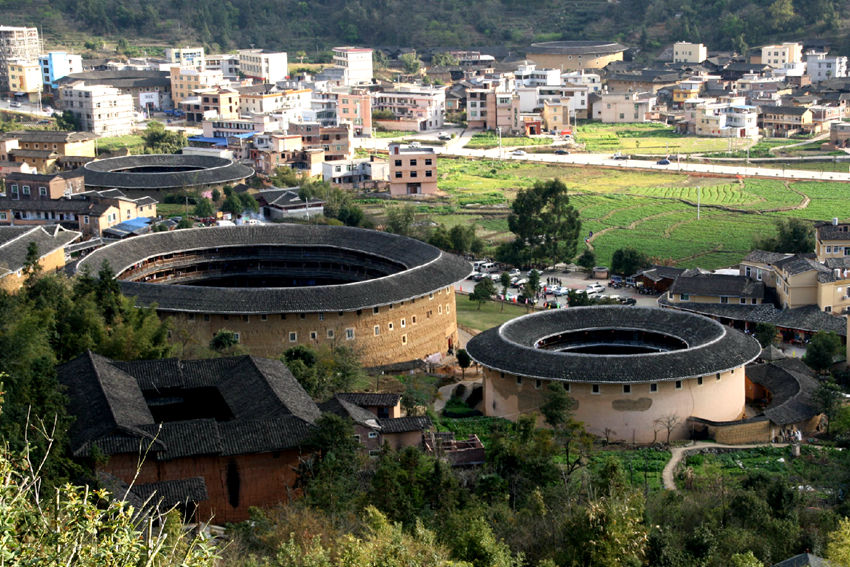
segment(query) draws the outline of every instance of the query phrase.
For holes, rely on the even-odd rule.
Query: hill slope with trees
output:
[[[462,47],[481,45],[507,45],[521,51],[533,41],[560,39],[612,39],[651,52],[671,42],[681,40],[702,41],[714,49],[741,49],[768,42],[809,37],[832,38],[839,48],[850,41],[840,34],[848,3],[841,0],[679,0],[621,0],[615,3],[604,0],[479,0],[472,4],[458,0],[423,2],[412,0],[231,0],[149,0],[55,0],[0,0],[0,6],[7,24],[39,26],[50,42],[80,36],[79,32],[90,36],[136,38],[168,43],[201,42],[212,51],[250,47],[306,51],[311,54],[339,44],[358,44],[379,46]]]

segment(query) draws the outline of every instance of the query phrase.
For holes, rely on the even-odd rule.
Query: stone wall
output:
[[[742,422],[720,425],[712,425],[708,426],[708,435],[720,444],[740,444],[763,443],[768,442],[772,439],[771,429],[772,431],[770,420],[764,419],[763,420]]]
[[[225,329],[239,333],[240,344],[250,354],[277,359],[286,349],[300,344],[314,346],[325,344],[342,344],[354,346],[364,366],[373,367],[419,359],[438,352],[446,354],[450,344],[457,349],[458,341],[454,289],[450,286],[415,299],[390,305],[347,312],[280,313],[263,315],[187,314],[183,313],[161,312],[160,316],[173,318],[173,332],[189,334],[191,343],[205,347],[218,330]]]
[[[740,367],[732,371],[695,378],[678,381],[653,382],[651,377],[644,377],[644,381],[627,384],[595,384],[581,382],[563,383],[576,403],[574,415],[577,420],[584,422],[587,432],[603,437],[608,429],[608,439],[627,442],[648,443],[666,440],[667,430],[655,420],[664,420],[669,416],[676,416],[677,423],[670,435],[670,440],[687,439],[691,433],[686,419],[692,416],[714,421],[732,421],[742,417],[744,408],[744,368]],[[486,415],[516,420],[519,415],[538,412],[545,399],[544,395],[550,381],[511,375],[485,368],[483,384],[483,410]],[[657,391],[651,391],[654,383]]]

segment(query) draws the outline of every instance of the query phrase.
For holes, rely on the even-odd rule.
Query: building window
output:
[[[47,188],[45,187],[39,187],[39,195],[42,196],[47,196]]]
[[[720,299],[720,303],[723,304],[728,304],[729,302],[729,298],[725,296],[721,296]]]
[[[682,382],[681,380],[677,380],[675,383],[675,387],[677,390],[682,389]]]
[[[289,342],[297,342],[297,333],[295,332],[290,332],[289,335]]]
[[[417,318],[414,314],[411,318],[411,322],[412,324],[416,324],[417,322]]]
[[[417,166],[417,160],[415,159],[411,159],[409,163],[410,166],[413,167]]]
[[[518,385],[522,385],[522,378],[521,376],[517,376],[516,379],[516,384]]]
[[[400,321],[400,324],[401,328],[405,328],[406,326],[406,319],[402,318]]]
[[[427,177],[431,177],[433,176],[433,172],[430,170],[426,170],[425,172],[425,176]]]
[[[204,320],[205,322],[209,322],[210,320],[210,315],[208,314],[204,314]]]
[[[233,335],[236,342],[239,343],[240,341],[240,333],[238,332],[234,332]]]
[[[536,379],[535,382],[535,389],[540,389],[542,386],[542,380],[538,379]]]
[[[333,339],[334,337],[334,330],[332,329],[328,329],[327,332],[327,338],[329,339]]]
[[[571,389],[571,386],[569,382],[562,382],[562,387],[563,387],[565,391],[569,393]]]
[[[368,433],[368,438],[370,439],[374,439],[378,437],[378,435],[376,432],[372,431]]]
[[[658,384],[656,383],[650,383],[649,388],[650,393],[657,393],[658,389]]]
[[[304,313],[300,313],[299,316],[299,318],[303,320],[304,319],[306,319],[306,314]]]
[[[379,325],[375,325],[373,329],[375,337],[380,335],[380,327]]]
[[[373,314],[378,314],[380,308],[378,307],[373,307]]]
[[[85,224],[89,224],[89,216],[85,215],[83,217],[83,223]]]
[[[701,376],[697,378],[697,383],[700,387],[703,383],[703,376],[702,378]]]
[[[716,375],[716,381],[720,381],[721,379],[721,375],[722,374],[718,373]]]
[[[688,301],[689,299],[689,294],[680,294],[680,300],[683,301]]]
[[[315,331],[311,331],[309,335],[310,336],[310,340],[317,340],[317,332]]]
[[[406,335],[402,335],[402,343],[403,345],[407,344],[407,335],[405,334]]]
[[[4,220],[2,221],[8,220],[6,212],[0,212],[0,220]]]
[[[591,393],[594,394],[600,394],[600,385],[598,384],[592,384],[592,388]]]
[[[346,340],[353,340],[355,337],[355,332],[354,328],[347,328],[346,331]]]
[[[831,246],[827,246],[826,249],[826,253],[831,253],[832,250],[831,249],[832,247]]]
[[[249,320],[249,316],[247,315],[243,315],[242,319],[244,320],[242,321],[248,322]]]
[[[631,385],[629,384],[624,384],[623,387],[623,393],[626,394],[630,394],[631,392]]]
[[[391,322],[389,322],[388,325],[388,329],[389,331],[393,331],[394,329],[394,324]]]
[[[395,174],[395,178],[398,179],[402,178],[403,176],[402,172],[398,171],[396,171]]]
[[[324,319],[324,313],[318,313],[318,319],[319,321],[323,321]]]
[[[280,316],[281,320],[286,320],[286,314],[281,314]]]
[[[30,187],[26,185],[25,185],[23,186],[22,187],[22,191],[23,195],[30,195]]]
[[[746,298],[740,298],[739,301],[739,303],[744,304],[746,304]]]
[[[443,312],[442,305],[438,305],[438,314],[442,314]]]
[[[395,166],[399,167],[402,166],[402,160],[395,160]]]

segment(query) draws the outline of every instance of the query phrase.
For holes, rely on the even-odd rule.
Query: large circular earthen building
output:
[[[565,71],[575,71],[585,69],[602,69],[612,62],[623,60],[623,53],[627,48],[619,43],[613,42],[583,41],[551,41],[534,43],[528,48],[526,57],[541,67],[555,68]]]
[[[688,436],[687,418],[694,417],[720,422],[740,419],[744,415],[745,393],[744,367],[761,353],[759,343],[751,337],[702,316],[662,309],[615,306],[597,306],[547,311],[521,317],[479,334],[468,343],[467,350],[473,359],[484,367],[483,405],[485,414],[515,419],[522,414],[538,411],[545,399],[545,390],[552,383],[560,384],[576,402],[574,415],[593,434],[631,442],[646,443],[667,439],[666,425],[672,426],[671,440]]]
[[[105,260],[113,268],[123,293],[145,306],[155,305],[160,316],[172,316],[181,329],[189,329],[197,343],[205,346],[218,330],[225,329],[238,333],[240,344],[253,355],[276,357],[291,346],[339,343],[354,345],[366,367],[378,367],[421,359],[457,347],[457,328],[453,285],[472,271],[468,262],[418,240],[382,232],[355,228],[283,224],[191,229],[151,234],[115,242],[92,253],[80,262],[79,269],[89,266],[95,274]]]
[[[229,184],[237,184],[252,176],[255,170],[231,159],[209,156],[174,154],[145,154],[110,158],[88,162],[84,167],[85,186],[90,189],[119,189],[129,192],[144,192],[148,194],[163,193],[180,190],[203,191]]]

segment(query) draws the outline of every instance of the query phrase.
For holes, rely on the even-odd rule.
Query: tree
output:
[[[475,224],[471,225],[456,225],[450,229],[448,235],[451,242],[451,250],[460,254],[465,254],[471,251],[475,246],[475,241],[479,240],[475,233]]]
[[[819,331],[812,337],[807,346],[803,361],[809,366],[820,373],[825,372],[833,363],[833,359],[841,350],[842,345],[840,337],[836,333],[832,332]]]
[[[80,119],[76,114],[69,110],[65,110],[62,114],[56,117],[56,124],[58,129],[62,131],[78,131],[82,130]]]
[[[245,193],[238,194],[239,200],[241,204],[242,211],[250,211],[256,213],[259,211],[259,205],[255,197],[249,193],[245,192]]]
[[[577,404],[566,391],[562,382],[550,382],[544,393],[544,402],[540,407],[540,411],[547,425],[551,427],[564,452],[564,465],[562,470],[567,480],[573,472],[582,466],[592,447],[593,441],[592,437],[586,432],[582,423],[575,420],[572,413]]]
[[[507,298],[507,291],[511,283],[511,277],[508,272],[503,272],[500,276],[500,282],[502,289],[503,300],[500,307],[500,312],[503,312],[504,308],[504,304]]]
[[[440,224],[432,231],[428,239],[428,243],[443,250],[451,250],[452,243],[445,225]]]
[[[766,348],[772,344],[773,344],[776,339],[777,329],[775,325],[768,323],[757,323],[753,332],[755,337],[763,348]]]
[[[745,553],[736,553],[730,557],[731,567],[763,567],[763,563],[755,557],[752,551],[748,551]]]
[[[650,266],[649,260],[647,256],[633,248],[627,247],[616,250],[612,256],[612,272],[626,276],[630,276],[643,268]]]
[[[324,400],[331,398],[335,393],[349,390],[355,382],[365,376],[365,372],[355,351],[351,347],[340,345],[323,345],[315,349],[305,345],[299,345],[286,350],[281,358],[301,385],[313,399]]]
[[[465,370],[471,365],[472,361],[471,357],[465,349],[458,349],[456,355],[457,362],[460,367],[462,371],[462,379],[465,379]]]
[[[666,444],[669,445],[672,432],[680,422],[681,418],[675,414],[667,414],[655,420],[654,422],[660,429],[665,429],[667,433]]]
[[[776,221],[777,235],[760,240],[755,243],[755,247],[767,251],[790,253],[811,253],[815,248],[815,237],[814,228],[811,222],[796,218],[788,218]]]
[[[176,229],[183,229],[192,228],[194,227],[194,223],[191,219],[184,217],[178,223],[176,227]]]
[[[469,296],[469,300],[478,302],[478,310],[480,310],[481,306],[485,301],[489,301],[496,292],[493,280],[489,277],[485,277],[475,285],[473,291]]]
[[[576,264],[588,271],[592,270],[592,268],[596,266],[596,257],[594,251],[586,248],[578,258]]]
[[[403,66],[404,73],[409,75],[418,73],[421,67],[421,62],[415,52],[409,52],[401,55],[399,59]]]
[[[220,201],[222,196],[222,192],[217,188],[214,188],[211,192],[211,200],[215,203],[216,203]]]
[[[820,382],[813,396],[813,401],[816,409],[820,412],[824,414],[827,419],[827,427],[826,432],[828,436],[830,432],[831,423],[838,414],[842,406],[843,398],[843,391],[834,381],[829,380]]]
[[[198,217],[203,218],[213,217],[215,213],[215,209],[213,203],[210,199],[204,197],[204,198],[199,199],[195,206],[194,211],[194,216]]]
[[[432,66],[455,66],[459,64],[458,60],[455,56],[450,53],[444,52],[433,54],[431,62]]]
[[[244,205],[241,198],[235,192],[231,192],[231,194],[227,196],[222,205],[221,208],[222,211],[237,215],[241,214],[244,210]]]
[[[539,274],[540,273],[533,269],[529,273],[526,283],[523,286],[523,295],[526,299],[527,311],[536,300],[539,289],[539,285],[540,281]]]
[[[221,353],[226,353],[230,354],[239,345],[239,339],[237,334],[232,331],[224,329],[219,329],[214,335],[209,344],[210,348],[216,352]]]
[[[298,50],[295,55],[298,59],[300,64],[303,64],[304,60],[307,56],[307,53],[302,50]]]
[[[515,240],[500,246],[498,255],[500,260],[516,265],[547,262],[553,265],[559,262],[572,259],[576,253],[576,245],[581,225],[578,212],[569,203],[567,186],[561,181],[556,179],[544,182],[539,180],[532,188],[520,190],[512,204],[508,222],[509,228],[516,236]]]
[[[391,207],[387,211],[386,230],[391,233],[408,236],[410,235],[415,217],[415,209],[413,205],[409,204]]]
[[[833,531],[829,533],[826,548],[825,558],[829,560],[837,566],[844,567],[850,567],[850,518],[844,517],[838,521],[838,527]]]
[[[180,132],[174,132],[167,130],[162,123],[155,121],[150,121],[142,135],[143,140],[146,153],[163,154],[173,154],[179,152],[186,146],[186,137]]]
[[[25,276],[26,286],[31,287],[35,281],[42,273],[42,267],[40,263],[40,254],[37,243],[34,241],[30,241],[27,246],[27,251],[22,270]]]

